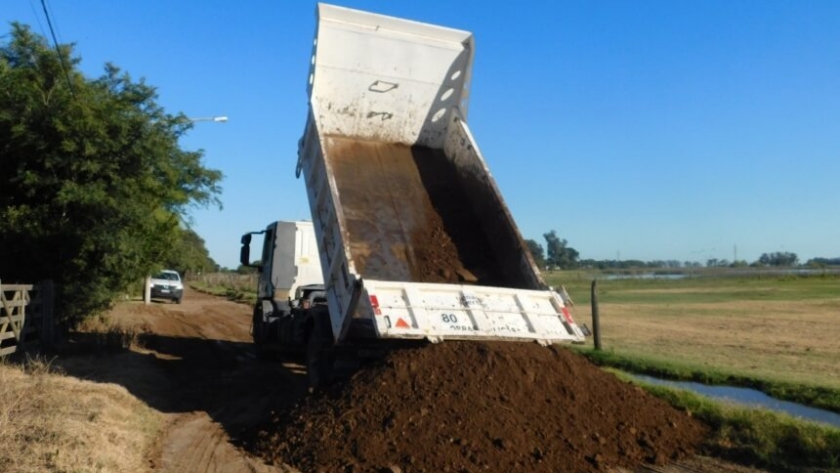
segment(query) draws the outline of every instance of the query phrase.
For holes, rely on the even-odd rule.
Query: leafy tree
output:
[[[716,258],[712,258],[708,260],[707,261],[706,266],[709,267],[726,267],[730,266],[730,262],[728,260],[724,259],[720,260]]]
[[[89,79],[76,69],[81,59],[72,56],[72,45],[60,45],[57,52],[46,40],[19,23],[13,23],[6,43],[0,43],[0,231],[0,258],[3,281],[33,282],[50,278],[59,283],[60,306],[71,323],[108,306],[115,296],[133,282],[158,269],[173,256],[183,235],[182,224],[190,207],[219,204],[221,172],[205,168],[201,163],[202,153],[180,150],[177,139],[192,127],[184,115],[169,115],[156,103],[157,91],[142,81],[136,82],[112,64],[106,65],[103,77]]]
[[[525,242],[538,268],[543,269],[545,268],[546,264],[543,247],[536,241],[528,238]]]
[[[771,253],[763,253],[758,260],[758,264],[764,266],[794,266],[798,264],[798,257],[796,253],[786,252],[775,252]]]
[[[240,274],[253,274],[258,272],[258,267],[262,265],[262,260],[254,260],[251,264],[251,266],[246,266],[241,264],[237,267],[236,272]]]
[[[558,238],[555,229],[543,235],[546,241],[546,248],[547,256],[546,261],[548,265],[558,268],[565,269],[577,268],[578,264],[579,252],[573,248],[568,246],[567,240]]]
[[[165,267],[178,270],[181,274],[192,273],[212,272],[217,270],[218,265],[210,256],[203,239],[191,229],[178,228],[178,232],[179,236],[173,252],[166,261]]]

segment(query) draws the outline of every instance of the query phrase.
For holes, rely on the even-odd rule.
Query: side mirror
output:
[[[240,252],[240,262],[243,266],[247,266],[249,265],[250,247],[248,246],[242,246]]]
[[[251,234],[247,234],[242,236],[241,240],[242,246],[240,252],[240,263],[244,266],[249,266],[250,262],[250,248]]]

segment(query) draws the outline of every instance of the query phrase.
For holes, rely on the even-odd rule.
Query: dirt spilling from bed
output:
[[[455,168],[440,150],[339,137],[329,137],[327,149],[328,160],[334,177],[348,234],[347,239],[356,269],[366,279],[414,282],[476,284],[495,286],[524,287],[516,273],[501,270],[498,258],[482,226],[482,222],[465,194]]]
[[[686,457],[702,441],[707,428],[689,415],[604,372],[565,348],[544,348],[535,344],[494,342],[447,342],[436,345],[393,352],[380,362],[356,373],[352,378],[323,392],[309,397],[290,410],[278,414],[259,435],[256,452],[271,463],[289,463],[306,472],[605,472],[617,467],[630,468],[646,463],[660,464]]]

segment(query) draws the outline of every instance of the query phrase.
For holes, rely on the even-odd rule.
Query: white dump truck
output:
[[[437,342],[450,339],[532,341],[544,344],[584,341],[584,333],[576,324],[561,296],[545,284],[505,203],[466,122],[474,43],[469,32],[328,5],[319,3],[317,28],[308,80],[309,112],[298,152],[296,175],[304,180],[313,222],[278,222],[267,228],[261,270],[259,300],[255,309],[255,340],[305,351],[313,385],[326,378],[332,350],[409,340]],[[311,274],[308,269],[315,259],[315,249],[304,250],[310,237],[316,246],[320,275]],[[242,262],[248,264],[250,234],[243,236]],[[281,284],[271,282],[279,272],[287,275]]]

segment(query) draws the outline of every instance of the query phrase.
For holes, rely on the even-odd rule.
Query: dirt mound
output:
[[[692,417],[596,368],[580,356],[561,348],[544,348],[535,344],[488,342],[447,342],[437,345],[391,353],[383,362],[356,373],[350,380],[328,392],[310,397],[275,419],[273,424],[261,433],[256,449],[268,462],[288,462],[304,471],[355,472],[399,471],[407,472],[594,472],[616,467],[632,467],[644,463],[660,463],[686,456],[702,439],[707,429]]]

